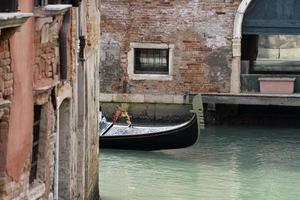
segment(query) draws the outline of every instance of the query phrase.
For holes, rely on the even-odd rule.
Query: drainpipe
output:
[[[67,70],[68,72],[67,66],[68,62],[67,57],[67,50],[68,52],[67,45],[67,39],[69,30],[70,22],[70,11],[67,11],[64,15],[63,19],[63,23],[61,28],[59,32],[59,44],[60,62],[60,79],[63,81],[67,80]]]

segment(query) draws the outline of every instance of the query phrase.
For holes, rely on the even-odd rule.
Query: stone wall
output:
[[[231,62],[232,56],[232,35],[234,18],[240,2],[239,0],[233,0],[225,1],[217,0],[211,1],[173,0],[161,1],[163,0],[141,1],[108,0],[101,3],[101,46],[102,50],[101,57],[101,71],[100,92],[105,93],[129,93],[172,94],[179,94],[203,92],[229,92],[230,88]],[[147,42],[156,43],[175,44],[173,63],[173,80],[169,81],[137,80],[129,80],[127,68],[128,66],[127,54],[130,49],[130,42],[143,43]]]
[[[83,30],[82,34],[86,35],[86,45],[84,51],[84,60],[79,64],[84,67],[85,80],[86,86],[85,96],[86,108],[86,149],[86,167],[85,171],[86,175],[86,193],[85,195],[87,199],[99,199],[98,176],[98,166],[99,158],[98,160],[99,147],[97,130],[98,130],[97,116],[99,105],[98,99],[99,93],[99,81],[100,53],[100,0],[88,0],[84,2],[85,4],[85,8],[82,14],[82,18],[84,18],[85,23],[83,23]]]
[[[299,57],[300,49],[300,36],[296,35],[260,35],[258,39],[258,51],[257,60],[261,59],[280,60],[299,60],[300,56]]]

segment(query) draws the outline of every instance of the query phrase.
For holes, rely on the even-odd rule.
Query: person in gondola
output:
[[[113,123],[116,123],[119,118],[120,116],[121,118],[123,111],[124,113],[124,109],[122,109],[122,108],[118,106],[116,111],[115,112],[113,119]]]

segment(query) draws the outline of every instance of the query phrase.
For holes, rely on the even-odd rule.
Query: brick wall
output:
[[[165,1],[159,0],[128,1],[120,0],[108,0],[101,3],[101,44],[102,48],[101,61],[101,74],[100,91],[107,93],[130,93],[179,94],[201,92],[229,92],[230,86],[231,61],[232,55],[232,41],[233,22],[237,8],[241,0],[212,0],[195,1],[189,0],[169,0]],[[146,43],[145,42],[175,44],[174,59],[174,75],[172,81],[129,80],[127,68],[128,64],[127,58],[130,42]]]
[[[62,16],[60,15],[54,18],[50,17],[40,18],[36,21],[35,42],[35,62],[33,67],[34,77],[34,82],[44,79],[52,78],[58,79],[59,71],[59,58],[58,35],[60,27],[62,21]]]
[[[11,68],[11,62],[9,48],[9,42],[8,40],[0,39],[0,104],[6,104],[5,103],[5,101],[10,100],[12,96],[13,92],[13,76]],[[2,106],[0,105],[0,196],[5,190],[6,179],[6,175],[3,171],[5,167],[6,159],[6,150],[7,144],[9,124],[10,108],[7,104]]]
[[[65,134],[70,144],[67,148],[69,153],[70,159],[68,164],[70,177],[66,180],[70,189],[70,199],[75,199],[99,198],[98,189],[98,147],[97,124],[98,96],[98,81],[100,27],[99,0],[84,1],[87,15],[80,16],[86,18],[86,30],[85,35],[87,39],[86,57],[84,67],[85,72],[83,75],[87,81],[87,88],[81,88],[90,96],[84,107],[88,109],[83,113],[77,113],[77,84],[79,62],[78,55],[78,8],[71,8],[71,23],[67,39],[68,76],[66,81],[60,81],[60,71],[58,35],[62,25],[63,13],[44,15],[37,12],[38,16],[30,19],[30,27],[21,28],[16,41],[30,41],[25,38],[30,38],[31,42],[24,54],[30,53],[31,59],[21,60],[23,53],[23,49],[19,49],[17,42],[13,43],[8,40],[0,40],[0,134],[0,199],[53,199],[55,184],[54,171],[56,147],[56,133]],[[6,163],[7,152],[8,142],[8,129],[17,123],[8,124],[11,117],[10,103],[4,104],[21,92],[13,89],[13,79],[29,77],[20,84],[16,80],[15,85],[23,89],[23,85],[32,87],[16,99],[21,100],[26,96],[34,99],[26,107],[32,111],[26,118],[33,119],[32,112],[33,105],[42,105],[42,116],[40,128],[40,141],[38,164],[37,179],[29,186],[29,180],[32,133],[32,125],[27,122],[28,128],[26,137],[27,141],[24,145],[29,151],[19,153],[16,155],[22,158],[22,167],[19,171],[18,178],[13,179],[7,172],[7,168],[15,168],[6,164],[15,164],[15,160]],[[65,121],[70,123],[68,130],[62,131],[58,129],[56,116],[61,102],[66,99],[70,102],[69,111],[71,116]],[[88,114],[85,121],[88,131],[84,131],[79,137],[76,121],[77,115]],[[79,179],[77,172],[77,163],[78,157],[83,158],[83,171],[87,172]],[[15,73],[13,77],[11,68],[16,60],[18,65],[14,70],[21,68],[20,63],[29,68],[22,67],[27,73]],[[77,145],[87,141],[84,151],[78,152]],[[30,113],[27,111],[19,114],[25,114]],[[31,34],[25,37],[21,34]],[[82,197],[78,190],[82,190]],[[10,57],[14,58],[12,64]],[[82,141],[82,137],[87,140]],[[65,178],[60,176],[60,180]]]
[[[11,100],[11,96],[13,93],[13,75],[10,64],[11,64],[11,61],[9,49],[9,41],[7,40],[0,40],[0,85],[0,100]]]
[[[0,199],[15,199],[22,198],[26,199],[27,195],[29,178],[29,157],[25,159],[23,167],[21,170],[19,179],[15,180],[8,175],[6,167],[7,163],[7,156],[8,142],[11,115],[11,110],[14,92],[14,74],[12,68],[12,63],[10,43],[10,38],[8,40],[6,36],[12,37],[10,34],[4,36],[2,35],[0,37]]]

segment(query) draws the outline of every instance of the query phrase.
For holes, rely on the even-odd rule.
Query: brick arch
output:
[[[240,70],[241,62],[241,46],[242,30],[242,26],[244,15],[248,7],[252,1],[253,0],[243,0],[240,4],[236,13],[234,22],[233,33],[233,38],[232,42],[233,54],[232,66],[231,81],[231,93],[240,93],[240,74],[241,68]]]

